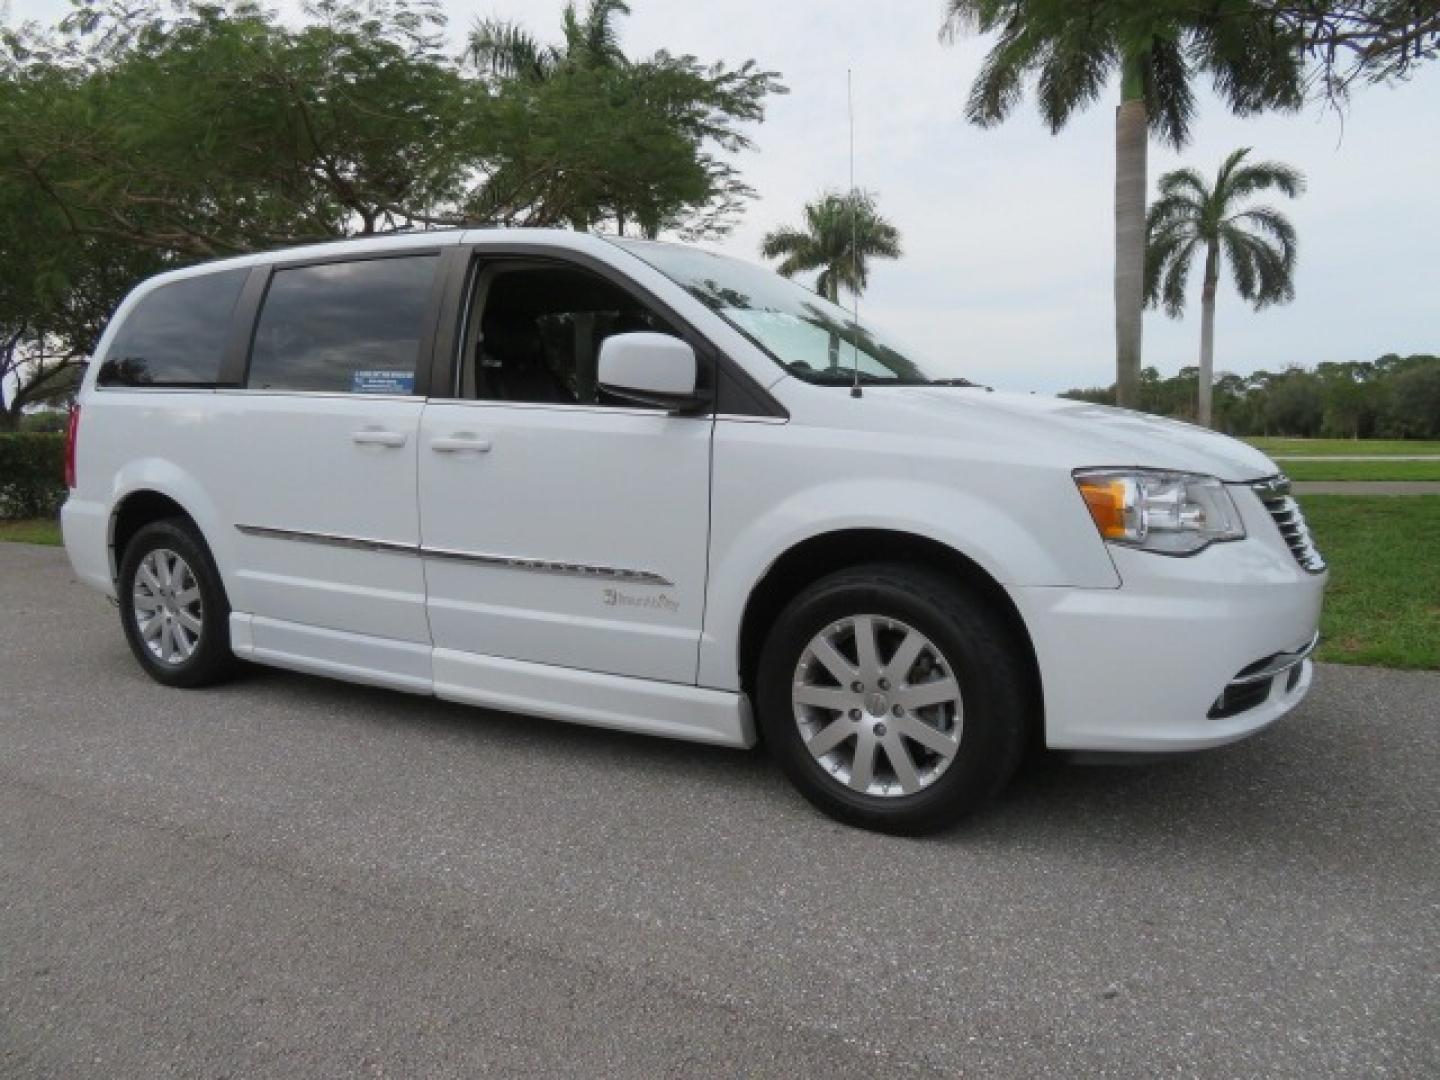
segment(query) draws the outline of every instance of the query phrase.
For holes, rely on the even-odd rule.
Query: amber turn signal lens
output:
[[[1089,511],[1102,536],[1107,539],[1122,539],[1127,536],[1126,515],[1126,482],[1120,479],[1085,479],[1078,482],[1083,497]]]

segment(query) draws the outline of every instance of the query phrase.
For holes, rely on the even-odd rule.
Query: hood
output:
[[[935,426],[959,437],[971,436],[989,440],[1023,439],[1028,446],[1065,456],[1070,467],[1132,466],[1201,473],[1231,482],[1248,481],[1273,475],[1280,470],[1267,456],[1245,443],[1189,423],[1118,408],[1046,396],[986,391],[981,388],[943,387],[867,388],[863,400],[883,413],[891,413],[907,430]]]

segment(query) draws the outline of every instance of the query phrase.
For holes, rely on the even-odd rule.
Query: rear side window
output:
[[[143,297],[118,330],[97,377],[98,385],[128,387],[211,387],[217,384],[234,308],[249,272],[243,268],[195,276],[157,287]]]
[[[438,259],[434,254],[334,263],[278,270],[273,274],[258,320],[251,355],[247,385],[255,389],[395,394],[413,394],[420,339]]]

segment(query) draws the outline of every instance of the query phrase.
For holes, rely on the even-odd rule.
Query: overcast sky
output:
[[[873,191],[904,239],[904,259],[875,265],[861,318],[877,322],[928,353],[955,356],[968,376],[1006,389],[1052,391],[1113,380],[1112,217],[1114,90],[1056,137],[1043,128],[1028,98],[1010,122],[986,132],[963,121],[963,100],[984,53],[983,40],[941,45],[942,0],[712,0],[631,0],[634,15],[621,21],[624,48],[634,57],[661,49],[735,63],[751,58],[781,74],[791,93],[772,100],[752,151],[737,158],[745,178],[760,194],[720,249],[753,260],[765,231],[797,217],[803,202],[824,188],[847,185],[846,68],[855,72],[856,183]],[[1297,298],[1290,306],[1254,313],[1223,283],[1217,313],[1216,368],[1238,372],[1323,361],[1366,360],[1387,352],[1440,352],[1440,63],[1400,87],[1362,88],[1343,122],[1316,106],[1299,115],[1236,120],[1204,92],[1192,144],[1179,154],[1151,143],[1150,178],[1184,163],[1211,174],[1229,150],[1250,145],[1256,157],[1282,160],[1305,171],[1310,190],[1284,208],[1300,234]],[[1199,339],[1197,266],[1192,276],[1194,310],[1179,322],[1151,313],[1145,323],[1144,361],[1167,375],[1196,360]],[[562,0],[445,0],[456,42],[477,13],[516,19],[547,40],[558,37]],[[67,9],[62,0],[10,0],[10,20],[52,19]]]

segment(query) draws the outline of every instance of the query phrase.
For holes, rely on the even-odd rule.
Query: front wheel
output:
[[[212,684],[231,674],[237,662],[230,647],[228,622],[230,610],[221,580],[203,540],[188,522],[179,518],[158,521],[142,527],[127,544],[122,557],[117,590],[122,623],[131,650],[152,679],[169,686],[189,688]]]
[[[770,752],[804,796],[827,813],[846,823],[890,832],[923,833],[951,825],[996,792],[1012,774],[1021,756],[1027,709],[1026,666],[1010,626],[981,599],[941,574],[889,564],[848,569],[817,582],[792,601],[776,622],[764,648],[757,677],[759,723]]]

